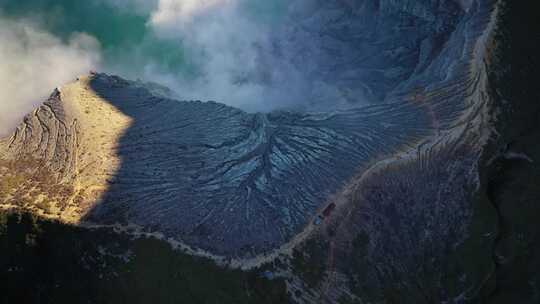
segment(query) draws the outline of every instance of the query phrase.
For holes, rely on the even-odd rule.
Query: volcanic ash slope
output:
[[[43,105],[27,116],[14,133],[0,142],[2,185],[0,201],[5,208],[21,207],[69,222],[90,222],[100,224],[133,224],[219,255],[230,256],[243,256],[260,253],[280,246],[304,228],[332,194],[339,192],[362,166],[384,155],[390,155],[430,134],[432,130],[430,118],[416,103],[404,102],[323,114],[302,114],[283,112],[264,114],[251,114],[214,102],[182,102],[169,99],[152,87],[103,74],[85,76],[55,91]],[[409,121],[406,125],[397,124],[398,121]]]

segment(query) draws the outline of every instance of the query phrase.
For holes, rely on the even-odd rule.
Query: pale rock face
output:
[[[283,61],[305,67],[304,71],[333,82],[337,87],[363,90],[348,93],[354,98],[373,98],[373,105],[362,107],[350,106],[356,102],[349,99],[347,107],[314,113],[273,112],[266,114],[251,114],[215,102],[177,101],[168,98],[154,87],[101,74],[82,77],[56,91],[47,102],[30,114],[11,136],[0,141],[0,173],[6,181],[0,195],[0,204],[7,206],[18,204],[26,208],[45,210],[47,215],[73,222],[90,222],[100,224],[133,224],[215,254],[230,257],[246,257],[270,251],[289,241],[307,226],[333,195],[341,193],[373,162],[403,152],[434,153],[425,146],[454,141],[454,133],[476,130],[480,111],[485,104],[477,100],[485,84],[484,71],[479,67],[478,46],[484,32],[490,4],[479,1],[466,13],[444,1],[365,1],[361,4],[314,1],[313,12],[301,12],[291,31],[285,31],[279,43],[288,44]],[[294,62],[295,54],[308,61]],[[407,30],[412,25],[423,30]]]
[[[87,209],[92,207],[95,202],[106,189],[108,176],[113,175],[119,167],[119,161],[114,152],[113,147],[125,129],[129,127],[131,119],[117,110],[115,107],[98,96],[89,89],[88,77],[81,77],[78,81],[56,90],[43,105],[25,117],[24,121],[10,137],[4,139],[4,146],[0,145],[0,151],[5,161],[18,163],[21,167],[26,162],[38,161],[40,166],[23,170],[26,176],[31,177],[20,187],[31,191],[35,189],[38,193],[27,199],[28,203],[32,203],[32,199],[40,200],[42,194],[50,203],[54,214],[68,221],[77,222]],[[63,189],[62,193],[56,193],[55,184]]]

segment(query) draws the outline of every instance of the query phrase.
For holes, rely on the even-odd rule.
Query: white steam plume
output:
[[[196,68],[196,76],[164,71],[159,64],[147,63],[144,67],[143,79],[162,84],[176,91],[179,99],[190,100],[213,100],[250,111],[265,111],[297,104],[300,89],[305,87],[297,70],[281,61],[269,52],[271,36],[275,25],[263,22],[246,9],[247,0],[152,0],[144,7],[138,4],[140,0],[102,0],[113,4],[117,7],[136,6],[139,12],[146,8],[149,16],[147,26],[159,39],[181,41],[188,61]]]
[[[37,25],[27,20],[11,20],[0,17],[0,136],[5,135],[19,122],[24,115],[28,113],[48,96],[55,87],[62,85],[72,80],[78,75],[86,73],[97,66],[100,60],[99,51],[99,43],[93,38],[85,34],[74,34],[69,41],[64,42],[50,34],[39,29]]]
[[[180,97],[184,99],[216,100],[236,107],[260,109],[265,86],[256,81],[256,75],[259,65],[259,53],[261,45],[267,43],[269,28],[250,19],[246,15],[241,9],[239,1],[235,0],[189,0],[185,1],[173,0],[161,0],[156,11],[152,13],[149,24],[158,36],[167,39],[181,39],[189,59],[199,68],[200,75],[194,79],[184,79],[164,74],[150,64],[146,69],[148,78],[160,80],[179,92]]]
[[[158,26],[162,26],[169,27],[174,26],[175,28],[184,26],[187,23],[192,22],[194,18],[200,17],[210,10],[215,9],[219,7],[223,8],[234,4],[238,1],[230,0],[160,0],[158,4],[157,10],[152,13],[151,24]]]

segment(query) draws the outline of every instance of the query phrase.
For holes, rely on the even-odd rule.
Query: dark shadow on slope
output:
[[[400,148],[425,136],[430,132],[431,122],[423,109],[407,102],[376,106],[343,112],[323,114],[309,114],[278,112],[267,114],[250,114],[218,103],[180,102],[157,96],[146,88],[118,78],[100,74],[91,79],[91,89],[132,120],[132,124],[121,137],[115,152],[121,160],[121,168],[109,180],[109,188],[102,202],[83,219],[100,223],[135,223],[150,231],[163,233],[167,237],[180,239],[191,245],[225,256],[248,256],[277,248],[304,228],[329,196],[338,191],[367,162],[383,155],[390,155]],[[409,121],[406,125],[396,124],[392,121]]]

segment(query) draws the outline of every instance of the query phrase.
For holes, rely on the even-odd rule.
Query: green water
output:
[[[134,10],[124,9],[119,9],[107,3],[108,0],[81,1],[69,0],[0,0],[0,11],[9,18],[29,18],[37,21],[48,31],[66,41],[74,32],[82,32],[90,34],[98,40],[102,47],[104,66],[133,75],[142,75],[144,67],[151,64],[158,70],[164,73],[191,78],[197,74],[198,68],[186,52],[181,40],[167,40],[157,37],[147,25],[150,14]],[[243,1],[242,6],[248,17],[255,22],[271,24],[278,23],[286,8],[287,1]]]
[[[74,32],[85,32],[96,38],[102,46],[105,66],[118,66],[130,73],[140,74],[145,64],[151,62],[166,72],[182,73],[190,70],[181,41],[170,41],[159,39],[154,35],[146,25],[149,16],[130,12],[107,5],[105,1],[42,0],[22,0],[14,1],[0,0],[0,5],[5,15],[11,18],[28,18],[36,20],[48,31],[61,38],[67,40]]]

